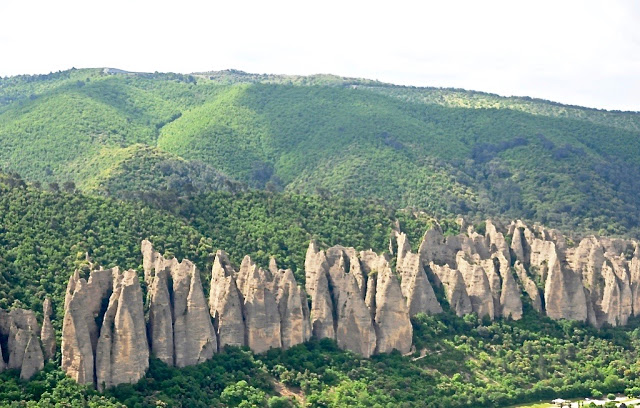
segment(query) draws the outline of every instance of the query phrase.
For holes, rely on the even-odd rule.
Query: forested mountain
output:
[[[234,70],[190,74],[134,73],[112,69],[74,69],[47,75],[0,78],[0,310],[33,310],[41,322],[45,295],[53,300],[52,320],[59,346],[67,283],[74,269],[87,278],[90,262],[106,267],[134,268],[146,293],[139,242],[148,238],[163,257],[192,260],[200,272],[206,295],[216,250],[225,250],[236,267],[247,254],[264,269],[273,255],[281,268],[291,268],[299,284],[305,282],[305,252],[312,239],[323,249],[338,244],[379,253],[392,251],[389,238],[403,230],[417,253],[420,240],[437,218],[445,238],[466,233],[454,219],[461,214],[483,232],[486,218],[534,220],[563,230],[567,237],[553,243],[547,230],[527,229],[531,242],[544,237],[544,251],[563,256],[588,232],[637,238],[640,228],[640,113],[603,111],[528,98],[513,98],[457,89],[402,87],[370,80],[323,75],[305,77],[249,74]],[[52,361],[29,381],[20,380],[16,370],[3,370],[7,355],[0,357],[0,406],[115,406],[148,407],[269,406],[500,407],[518,402],[619,392],[640,396],[639,358],[640,326],[634,314],[624,327],[594,327],[582,322],[549,319],[516,287],[521,294],[522,320],[479,318],[478,314],[457,315],[441,291],[436,293],[445,311],[434,315],[419,313],[411,318],[415,350],[403,356],[396,352],[366,358],[340,348],[333,340],[315,339],[288,349],[255,354],[246,347],[227,347],[207,362],[180,370],[152,357],[147,374],[136,384],[123,384],[101,393],[75,383],[60,370],[60,347]],[[609,283],[593,282],[608,300],[624,298],[614,274],[638,266],[633,248],[605,261]],[[0,313],[0,347],[6,355],[8,344],[6,314]],[[549,262],[538,255],[539,265],[526,268],[532,277]],[[542,293],[545,273],[530,284]],[[504,268],[520,283],[515,264]],[[590,265],[600,261],[595,249],[589,253]],[[509,245],[521,233],[504,235]]]
[[[374,81],[320,75],[308,77],[256,75],[233,71],[187,75],[130,73],[114,70],[70,70],[43,76],[25,76],[0,79],[0,167],[17,172],[30,181],[63,183],[71,180],[83,191],[138,198],[148,192],[171,191],[179,195],[200,191],[258,188],[382,200],[393,208],[413,207],[444,216],[460,214],[472,217],[503,216],[535,220],[554,226],[619,234],[637,230],[640,169],[640,114],[631,112],[608,112],[525,98],[504,98],[489,94],[451,89],[399,87]]]
[[[351,352],[340,350],[332,340],[313,340],[284,351],[277,349],[256,356],[247,349],[228,347],[203,364],[179,369],[152,358],[148,373],[136,385],[123,384],[101,393],[75,383],[59,369],[60,353],[29,381],[20,381],[14,369],[0,372],[0,406],[50,406],[54,405],[154,407],[263,406],[276,407],[313,406],[500,407],[517,402],[615,392],[640,393],[637,371],[640,330],[635,318],[624,327],[596,329],[584,323],[552,320],[539,314],[526,302],[522,321],[478,319],[474,314],[459,318],[451,308],[431,317],[421,313],[412,320],[416,352],[406,356],[394,353],[363,358]],[[53,324],[60,336],[66,282],[75,268],[86,271],[86,255],[106,267],[142,265],[138,241],[148,237],[164,255],[195,260],[206,286],[215,249],[224,248],[237,266],[243,254],[251,254],[264,267],[273,254],[281,266],[294,268],[299,281],[305,281],[302,272],[307,242],[314,237],[323,247],[338,242],[359,248],[385,252],[391,230],[397,222],[415,244],[432,220],[358,200],[314,197],[283,193],[243,192],[209,192],[180,199],[172,211],[154,208],[137,201],[128,202],[61,191],[45,191],[30,186],[17,176],[0,176],[0,307],[7,309],[27,307],[40,313],[45,295],[51,296],[54,305]],[[447,234],[459,233],[454,223],[440,222]]]

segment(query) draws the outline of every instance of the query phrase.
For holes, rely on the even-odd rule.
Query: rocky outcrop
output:
[[[491,288],[489,278],[482,266],[476,264],[467,259],[467,255],[460,251],[456,259],[457,267],[460,271],[465,283],[467,293],[470,299],[473,311],[480,317],[488,316],[491,320],[495,318],[495,312],[494,297]]]
[[[542,302],[539,289],[534,280],[527,274],[526,270],[523,265],[520,261],[515,261],[514,268],[519,280],[523,290],[528,296],[531,302],[532,307],[538,312],[542,312]]]
[[[44,356],[39,337],[40,329],[34,311],[17,308],[7,312],[0,308],[0,337],[7,346],[0,355],[0,371],[6,368],[18,370],[22,379],[29,379],[37,372],[43,369],[44,365]]]
[[[148,296],[149,302],[149,319],[151,346],[152,353],[166,363],[181,367],[197,364],[210,359],[217,350],[217,341],[210,314],[208,303],[205,298],[200,278],[200,273],[192,262],[186,259],[181,262],[174,258],[167,259],[155,251],[149,241],[142,242],[143,265],[146,281],[150,288]]]
[[[145,373],[149,365],[149,350],[144,320],[142,291],[135,270],[128,270],[118,277],[105,312],[96,351],[96,377],[97,389],[102,390],[118,384],[137,382]]]
[[[286,349],[290,347],[304,342],[310,339],[311,335],[310,314],[305,291],[299,286],[298,286],[292,271],[288,269],[286,270],[277,270],[277,289],[276,300],[280,317],[280,323],[282,347]]]
[[[235,277],[235,271],[231,266],[227,254],[223,251],[218,251],[213,263],[209,303],[211,316],[214,318],[214,326],[220,349],[226,345],[237,346],[241,346],[245,345],[245,327],[243,315],[243,303],[241,295],[237,287]]]
[[[51,320],[51,316],[53,312],[51,301],[49,297],[46,297],[43,303],[43,322],[41,331],[40,336],[43,348],[43,351],[45,360],[50,360],[55,356],[56,348],[56,343],[55,332]]]
[[[413,332],[406,301],[403,297],[399,282],[397,278],[393,273],[388,263],[385,263],[378,272],[377,276],[376,291],[376,311],[374,321],[375,332],[377,337],[377,341],[376,352],[381,353],[391,352],[395,349],[403,353],[407,353],[411,350]]]
[[[78,271],[73,274],[67,288],[67,295],[65,299],[65,313],[63,322],[62,341],[61,347],[62,351],[62,369],[71,377],[81,384],[90,384],[95,385],[95,356],[99,335],[99,328],[97,322],[102,322],[104,315],[102,308],[103,301],[109,298],[113,290],[114,284],[119,278],[119,268],[105,270],[101,269],[91,271],[89,279],[80,278]]]
[[[437,222],[425,234],[418,253],[413,253],[407,235],[395,230],[389,250],[396,255],[395,262],[387,255],[337,245],[322,251],[314,241],[310,242],[305,261],[306,292],[297,284],[293,271],[279,269],[275,258],[270,260],[268,269],[259,268],[247,255],[236,272],[224,251],[217,251],[212,269],[209,299],[204,296],[200,273],[191,261],[161,256],[147,240],[142,243],[144,278],[147,284],[147,325],[143,311],[143,294],[134,271],[92,268],[86,281],[77,270],[68,281],[62,341],[62,369],[79,382],[103,388],[136,381],[145,374],[150,353],[170,365],[181,367],[204,362],[224,346],[247,346],[258,353],[274,348],[289,348],[312,337],[334,339],[339,347],[367,357],[396,350],[406,354],[412,350],[411,317],[420,313],[438,314],[448,307],[460,316],[475,312],[480,318],[522,319],[523,299],[539,312],[555,319],[583,320],[595,326],[626,324],[630,316],[640,315],[640,247],[636,241],[587,237],[575,243],[555,231],[517,221],[505,226],[489,221],[476,227],[460,220],[462,234],[445,236]],[[0,367],[19,368],[25,378],[41,368],[44,360],[55,354],[55,339],[50,319],[52,305],[46,300],[42,330],[29,312],[0,312],[0,344],[8,344],[0,362]],[[446,296],[448,306],[438,301]],[[38,335],[42,336],[43,352]]]
[[[336,340],[339,347],[350,350],[367,357],[374,353],[376,345],[376,336],[370,312],[364,300],[356,279],[351,273],[347,273],[345,263],[348,258],[352,262],[359,262],[355,256],[348,257],[344,256],[336,256],[329,270],[329,277],[333,295],[332,300],[337,315],[336,328]]]
[[[434,273],[437,280],[437,284],[444,287],[447,300],[451,309],[455,311],[458,316],[462,316],[473,312],[471,301],[468,295],[464,278],[459,270],[450,268],[448,265],[440,266],[432,262],[428,265]]]
[[[552,318],[557,319],[566,319],[583,321],[587,321],[587,304],[585,294],[585,290],[578,275],[573,272],[562,267],[560,261],[554,253],[549,261],[544,292],[545,306],[547,315]]]
[[[247,255],[243,261],[238,274],[238,284],[244,299],[243,308],[244,312],[247,344],[255,353],[265,352],[271,348],[278,348],[282,346],[280,316],[275,296],[268,284],[274,280],[270,272],[256,266]]]
[[[135,383],[145,374],[149,361],[149,350],[144,318],[142,291],[135,271],[131,270],[122,273],[117,267],[109,270],[95,269],[91,271],[88,281],[79,277],[77,270],[71,278],[68,287],[62,337],[62,369],[78,382],[84,384],[92,384],[100,389],[123,383]]]
[[[426,275],[422,261],[419,255],[411,252],[406,252],[403,258],[403,264],[398,263],[398,270],[400,273],[402,294],[406,300],[410,317],[419,313],[436,314],[442,312],[442,308],[435,295],[433,288]]]

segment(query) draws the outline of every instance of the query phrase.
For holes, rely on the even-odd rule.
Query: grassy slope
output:
[[[555,226],[624,232],[640,224],[636,210],[640,194],[640,139],[638,135],[639,113],[606,112],[523,98],[503,98],[488,94],[446,89],[397,87],[369,81],[328,76],[301,77],[259,76],[235,71],[201,74],[197,78],[172,74],[140,75],[104,75],[98,70],[74,70],[39,79],[33,77],[0,79],[0,166],[44,182],[73,180],[85,189],[95,190],[96,183],[111,184],[104,176],[112,176],[120,189],[135,190],[135,168],[125,175],[121,160],[127,148],[137,143],[155,146],[189,162],[200,161],[210,169],[252,186],[382,199],[395,206],[416,206],[436,214],[499,215],[530,218]],[[156,182],[152,171],[149,185],[168,185],[160,174]]]

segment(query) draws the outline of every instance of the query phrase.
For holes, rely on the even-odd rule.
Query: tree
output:
[[[222,391],[220,398],[222,402],[228,406],[241,407],[239,408],[259,407],[265,405],[265,393],[249,385],[246,380],[242,380],[228,386]]]
[[[66,181],[63,185],[63,190],[68,193],[74,193],[76,189],[76,186],[74,182],[72,181]]]

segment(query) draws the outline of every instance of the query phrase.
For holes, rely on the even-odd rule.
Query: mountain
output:
[[[258,188],[381,200],[393,207],[414,207],[439,216],[463,215],[476,219],[488,217],[523,218],[566,229],[587,230],[619,234],[637,232],[640,165],[640,113],[603,111],[526,98],[505,98],[490,94],[452,89],[402,87],[368,80],[321,75],[307,77],[248,74],[235,70],[187,75],[131,73],[110,69],[69,70],[44,76],[23,76],[0,79],[0,165],[7,171],[16,171],[29,180],[43,183],[72,181],[83,190],[140,197],[135,191],[172,191],[178,195],[224,188]],[[152,166],[140,174],[140,169],[122,165],[128,155],[141,162],[146,154],[185,167],[166,174]],[[204,170],[210,177],[189,182]]]
[[[270,255],[275,255],[280,267],[293,267],[298,283],[320,282],[328,269],[314,270],[311,258],[332,258],[328,273],[335,284],[346,271],[344,257],[355,249],[335,246],[324,251],[307,250],[308,241],[316,238],[319,250],[340,243],[364,251],[348,262],[353,265],[375,265],[374,253],[387,251],[389,233],[398,228],[408,232],[413,247],[399,234],[392,250],[405,261],[393,258],[389,265],[405,278],[412,274],[415,255],[424,256],[444,286],[437,288],[434,276],[428,278],[442,312],[417,313],[411,320],[412,335],[394,339],[412,342],[416,349],[404,356],[396,351],[365,358],[351,351],[348,337],[338,336],[336,340],[315,338],[289,348],[253,353],[246,347],[228,346],[199,364],[180,368],[152,355],[141,379],[134,384],[124,383],[100,393],[78,384],[61,370],[61,347],[40,372],[26,372],[24,361],[37,354],[27,345],[20,370],[0,368],[0,404],[17,407],[27,402],[36,406],[63,404],[78,406],[241,406],[352,406],[503,407],[513,403],[623,391],[632,396],[640,390],[637,376],[640,330],[636,317],[629,317],[626,326],[614,327],[608,323],[599,328],[574,320],[554,320],[537,311],[532,295],[547,271],[551,284],[544,286],[546,314],[564,301],[560,288],[575,297],[575,286],[563,286],[555,273],[580,275],[579,269],[559,269],[558,257],[580,263],[580,251],[592,250],[581,265],[591,286],[588,301],[607,310],[599,316],[616,323],[615,304],[622,305],[612,287],[623,283],[611,272],[624,273],[625,263],[638,264],[636,256],[622,240],[583,240],[584,244],[542,228],[514,224],[501,239],[490,223],[475,225],[465,233],[459,224],[441,221],[442,232],[431,219],[403,211],[392,213],[382,206],[356,200],[251,191],[201,193],[177,201],[174,211],[158,209],[141,202],[38,189],[11,175],[0,175],[0,309],[0,332],[1,364],[13,359],[6,353],[24,344],[8,339],[33,338],[36,325],[49,317],[63,350],[61,338],[67,289],[74,291],[68,306],[75,310],[79,341],[82,333],[79,317],[85,314],[84,325],[95,324],[104,334],[96,338],[101,370],[98,378],[121,382],[147,355],[137,352],[126,359],[127,345],[144,343],[146,336],[130,336],[131,342],[118,343],[134,328],[143,329],[139,315],[163,305],[159,297],[146,298],[139,294],[157,291],[151,271],[149,261],[178,268],[166,287],[176,304],[185,299],[190,313],[202,312],[203,295],[194,296],[198,289],[218,295],[223,292],[209,290],[212,271],[226,277],[227,265],[218,249],[226,249],[240,276],[255,267],[266,270]],[[498,310],[510,310],[511,319],[460,313],[464,302],[453,302],[455,290],[444,290],[454,283],[443,273],[457,244],[477,255],[450,265],[470,276],[476,274],[482,249],[503,252],[508,244],[514,252],[513,280],[530,283],[513,296],[514,286],[505,283]],[[378,274],[361,267],[376,295],[376,321],[393,340],[393,328],[408,322],[396,313],[402,298],[388,296],[409,288],[387,272]],[[342,319],[346,333],[354,327],[349,321],[360,293],[336,284],[322,295],[345,307],[336,309],[336,316]],[[272,282],[254,278],[242,283],[243,297],[261,286],[266,295]],[[202,273],[199,281],[188,267],[190,284],[178,277],[187,256]],[[475,297],[491,301],[495,292],[477,291],[481,286],[470,281],[476,309]],[[140,241],[151,238],[158,252],[140,253]],[[87,259],[109,268],[119,265],[131,271],[92,268]],[[516,321],[514,301],[522,300],[521,318]],[[595,267],[599,258],[603,263],[601,283]],[[52,315],[44,311],[47,295],[53,306]],[[251,254],[257,265],[241,260],[244,254]],[[478,234],[490,239],[492,245],[485,247]],[[198,320],[186,318],[187,324],[197,327]],[[200,341],[201,330],[188,341]],[[426,243],[417,246],[425,230]],[[315,289],[313,299],[320,299],[321,291]],[[29,381],[20,381],[19,376],[32,376]],[[78,278],[75,288],[67,282]],[[24,317],[37,323],[23,324]]]

